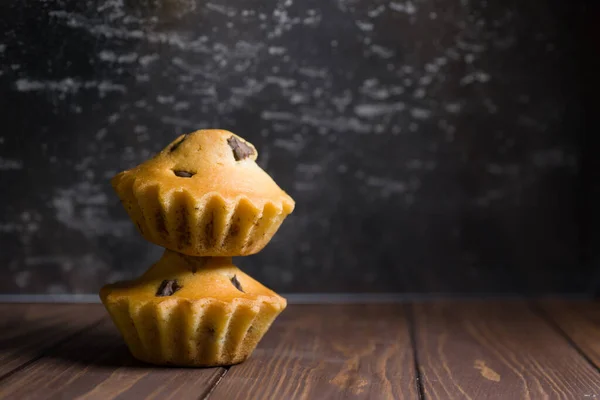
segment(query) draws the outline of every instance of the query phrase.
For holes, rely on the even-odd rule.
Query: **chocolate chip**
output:
[[[158,289],[155,296],[159,297],[170,296],[174,294],[174,293],[182,288],[183,287],[178,284],[177,280],[163,280]]]
[[[232,284],[240,291],[245,293],[245,292],[242,287],[240,282],[238,280],[235,274],[231,279],[230,278]]]
[[[179,177],[188,178],[190,178],[196,174],[191,172],[179,170],[173,170],[174,174]]]
[[[232,136],[226,141],[231,148],[233,152],[235,160],[239,161],[249,157],[255,154],[254,149],[244,142],[241,141],[234,136]]]
[[[186,139],[187,138],[187,134],[185,134],[182,138],[182,139],[177,142],[171,147],[169,151],[172,152],[176,150]]]

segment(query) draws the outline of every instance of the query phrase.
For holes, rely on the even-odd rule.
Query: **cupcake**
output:
[[[233,265],[229,257],[193,257],[166,250],[161,259],[138,279],[105,286],[100,293],[102,301],[133,355],[142,361],[159,365],[198,366],[224,366],[242,362],[249,356],[273,321],[286,306],[286,300],[250,277]]]
[[[257,152],[253,145],[233,133],[223,130],[201,130],[179,137],[153,158],[132,169],[120,173],[112,179],[112,184],[131,218],[145,239],[158,245],[186,255],[224,257],[249,255],[260,251],[270,240],[286,217],[294,208],[294,200],[280,188],[267,173],[256,164]]]

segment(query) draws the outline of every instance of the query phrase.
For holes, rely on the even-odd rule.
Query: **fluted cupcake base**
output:
[[[115,324],[123,336],[132,354],[140,360],[154,364],[188,366],[209,366],[230,365],[242,362],[249,356],[281,310],[268,303],[256,304],[246,304],[239,302],[227,304],[212,300],[189,301],[174,299],[169,299],[159,302],[127,301],[105,304]]]

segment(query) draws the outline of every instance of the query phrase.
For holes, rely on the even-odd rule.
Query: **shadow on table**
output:
[[[129,351],[117,329],[108,318],[108,316],[84,328],[75,325],[71,326],[57,324],[49,325],[39,321],[21,321],[21,330],[28,332],[15,338],[0,338],[0,352],[11,351],[36,359],[43,358],[55,360],[59,364],[77,365],[82,367],[91,366],[98,368],[113,369],[123,367],[138,369],[157,368],[154,365],[142,362],[134,358]],[[48,341],[40,346],[40,341]],[[51,341],[46,338],[53,338]]]
[[[83,328],[76,324],[65,324],[60,321],[52,323],[51,318],[42,318],[31,320],[18,320],[12,321],[18,324],[18,330],[13,334],[8,333],[0,336],[0,353],[11,353],[17,356],[36,360],[40,358],[54,359],[60,363],[74,364],[83,366],[88,365],[99,367],[113,368],[123,366],[138,368],[145,368],[151,366],[136,360],[132,357],[118,332],[106,316],[98,321]],[[2,322],[3,327],[7,324]]]

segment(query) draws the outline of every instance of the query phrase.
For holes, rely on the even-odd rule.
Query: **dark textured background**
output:
[[[583,15],[590,14],[582,2],[539,0],[413,0],[409,1],[347,0],[226,0],[211,2],[189,0],[29,1],[0,2],[0,114],[3,126],[0,136],[0,293],[92,293],[105,282],[139,274],[160,256],[160,249],[141,240],[109,186],[109,177],[150,157],[180,133],[214,126],[234,131],[257,145],[260,163],[297,202],[296,210],[263,253],[237,261],[249,274],[281,292],[579,292],[591,290],[591,235],[584,212],[589,204],[586,167],[585,78],[583,55],[588,52]]]

